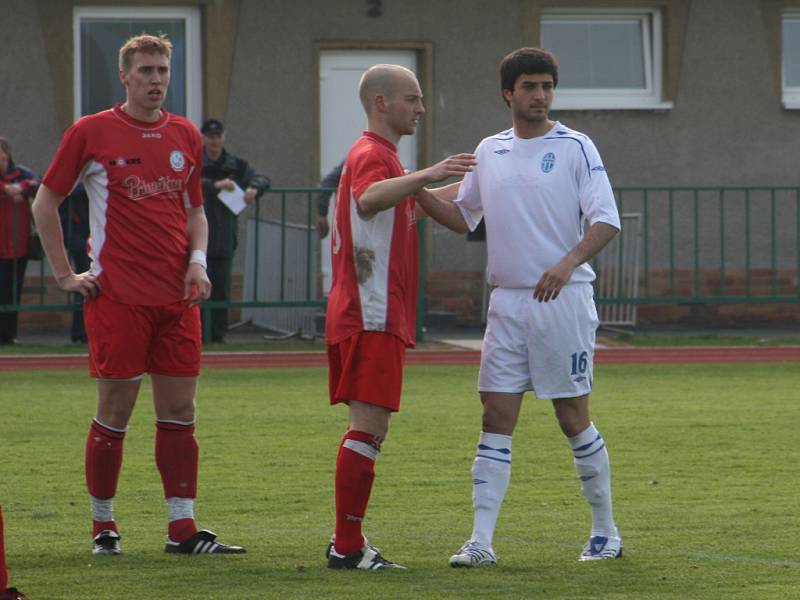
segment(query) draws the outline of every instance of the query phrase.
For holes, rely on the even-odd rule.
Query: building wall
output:
[[[380,17],[367,15],[374,3],[361,0],[197,0],[205,11],[208,49],[218,49],[206,57],[206,110],[227,122],[229,149],[248,158],[256,167],[271,176],[275,187],[315,185],[319,175],[318,90],[318,51],[328,44],[360,46],[415,42],[430,47],[431,84],[425,91],[428,112],[421,132],[425,155],[433,162],[453,153],[472,150],[482,138],[511,125],[507,110],[500,97],[497,68],[501,57],[517,47],[538,44],[538,19],[541,9],[565,4],[546,0],[382,0]],[[614,186],[800,185],[797,161],[800,154],[800,111],[781,108],[779,19],[781,8],[800,7],[800,0],[608,0],[575,0],[570,6],[659,6],[665,10],[665,93],[675,106],[668,110],[602,110],[553,112],[553,117],[593,138],[600,151]],[[45,169],[71,113],[71,90],[64,90],[68,60],[53,59],[61,54],[71,56],[71,23],[61,17],[54,26],[53,11],[70,16],[70,3],[56,0],[4,0],[3,11],[14,19],[0,19],[0,33],[7,59],[0,62],[0,81],[15,83],[0,85],[0,134],[11,137],[17,159],[40,173]],[[440,273],[462,272],[470,281],[485,268],[484,246],[431,224],[427,233],[427,266],[438,291],[428,302],[433,309],[453,305],[452,296],[465,291],[442,287]],[[692,225],[688,213],[675,214],[675,228],[688,230]],[[669,261],[662,251],[650,257],[656,269]],[[741,215],[729,221],[733,229],[741,225]],[[476,306],[481,300],[471,297],[463,306]]]

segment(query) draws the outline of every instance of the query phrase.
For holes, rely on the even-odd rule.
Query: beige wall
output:
[[[229,148],[271,176],[275,187],[314,185],[318,177],[317,51],[327,44],[355,46],[410,43],[429,47],[430,70],[426,96],[428,112],[422,133],[424,148],[431,160],[474,148],[481,138],[510,126],[507,110],[500,98],[497,69],[500,58],[514,48],[537,43],[537,17],[542,8],[565,4],[551,0],[383,0],[381,17],[368,17],[368,4],[360,0],[197,0],[205,11],[205,111],[223,119],[228,127]],[[574,0],[570,5],[625,6],[662,6],[665,11],[664,95],[675,104],[671,110],[565,111],[552,116],[592,137],[603,156],[614,186],[699,185],[800,185],[800,111],[780,107],[780,10],[800,6],[800,0]],[[5,59],[0,64],[0,132],[13,140],[18,160],[41,172],[46,166],[71,111],[71,2],[60,0],[4,0],[2,9],[16,18],[0,20]],[[437,226],[429,228],[429,270],[477,272],[484,268],[483,244],[469,243]],[[690,226],[684,217],[676,218],[677,228]]]

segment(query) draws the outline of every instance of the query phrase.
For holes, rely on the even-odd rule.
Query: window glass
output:
[[[186,96],[186,28],[183,19],[152,20],[113,18],[83,18],[80,23],[81,71],[81,115],[92,114],[108,108],[117,102],[124,101],[125,89],[120,83],[118,75],[118,50],[127,39],[144,32],[154,34],[166,33],[173,46],[170,84],[164,108],[168,111],[183,115],[187,115]]]
[[[564,88],[618,88],[643,89],[647,87],[644,65],[644,46],[641,19],[611,20],[545,20],[542,25],[542,43],[544,47],[554,52],[561,66],[559,85]]]
[[[795,87],[800,88],[800,17],[795,18],[785,18],[783,21],[783,73],[784,85],[788,87]]]
[[[554,9],[544,11],[540,24],[540,45],[554,53],[559,63],[559,83],[553,106],[554,110],[589,109],[663,109],[672,107],[672,103],[664,101],[661,95],[662,83],[662,48],[661,15],[658,9],[610,9]]]
[[[171,61],[171,80],[164,108],[168,111],[188,117],[196,123],[202,119],[202,50],[200,28],[200,10],[196,7],[173,7],[163,6],[141,7],[79,6],[74,9],[73,28],[75,52],[74,72],[75,76],[74,105],[75,118],[104,110],[125,99],[125,90],[119,80],[118,69],[118,50],[129,38],[142,33],[166,34],[173,46]]]

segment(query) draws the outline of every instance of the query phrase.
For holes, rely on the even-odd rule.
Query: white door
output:
[[[321,50],[320,57],[320,153],[321,178],[342,161],[352,144],[366,128],[366,117],[358,96],[358,84],[364,71],[374,64],[398,64],[416,72],[416,53],[412,50]],[[404,167],[414,171],[417,167],[417,144],[415,136],[404,136],[398,146],[399,157]],[[327,295],[331,282],[330,236],[322,242],[321,270],[323,274],[323,293]],[[327,219],[331,225],[335,199],[331,200]]]

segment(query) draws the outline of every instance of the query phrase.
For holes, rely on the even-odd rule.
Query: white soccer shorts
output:
[[[592,388],[595,335],[599,324],[591,284],[570,284],[563,288],[556,300],[541,302],[535,300],[531,289],[495,288],[491,295],[481,359],[478,386],[479,391],[518,393],[533,390],[539,399],[569,398],[589,394]]]

